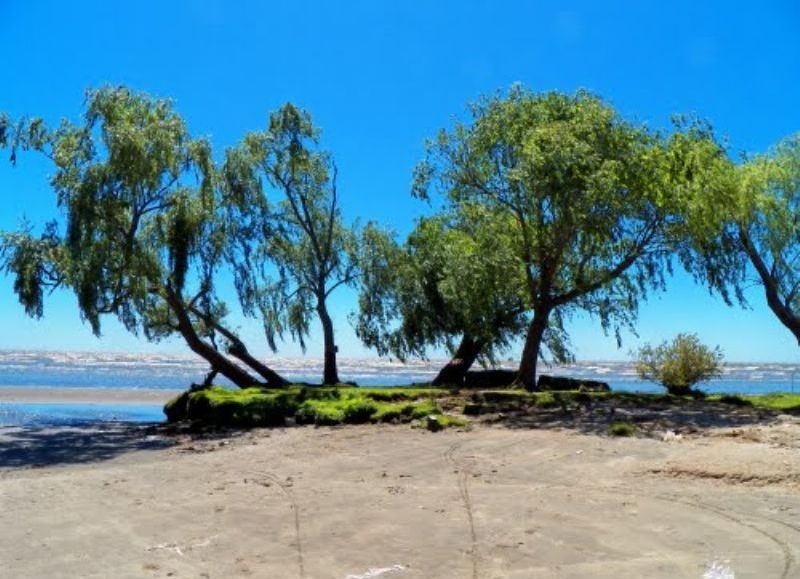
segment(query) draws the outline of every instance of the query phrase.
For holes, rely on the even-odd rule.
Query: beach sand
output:
[[[175,395],[179,394],[182,390],[148,389],[88,388],[22,387],[0,387],[0,402],[43,403],[96,404],[163,404]]]
[[[0,576],[12,578],[146,578],[150,577],[320,579],[682,578],[701,578],[712,565],[721,573],[712,576],[747,578],[800,578],[800,422],[787,416],[739,427],[702,429],[669,442],[654,434],[626,439],[557,426],[531,427],[521,423],[479,424],[467,429],[433,433],[406,425],[286,428],[204,436],[123,425],[71,428],[0,428]]]

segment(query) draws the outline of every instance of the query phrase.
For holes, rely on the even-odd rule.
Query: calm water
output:
[[[202,381],[207,366],[195,357],[151,354],[75,353],[57,352],[7,352],[0,352],[0,387],[69,387],[182,389],[192,383]],[[21,404],[0,403],[0,425],[17,424],[59,424],[111,420],[146,422],[164,419],[159,405]],[[705,391],[755,394],[776,391],[800,391],[800,364],[728,364],[724,376],[705,385]],[[362,385],[387,386],[429,381],[434,377],[443,361],[416,361],[404,364],[397,361],[374,359],[341,359],[339,368],[342,379],[356,382]],[[543,367],[540,372],[607,381],[613,389],[656,392],[661,391],[657,386],[638,380],[629,362],[581,362],[571,366]],[[291,380],[318,382],[323,370],[321,359],[273,358],[271,366]]]

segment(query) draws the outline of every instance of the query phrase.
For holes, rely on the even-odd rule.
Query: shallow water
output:
[[[99,422],[127,422],[142,423],[159,422],[165,419],[161,404],[112,404],[32,403],[2,402],[0,406],[0,426],[52,426],[89,424]]]

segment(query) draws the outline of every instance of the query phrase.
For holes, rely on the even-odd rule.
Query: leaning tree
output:
[[[502,215],[513,233],[506,237],[523,281],[521,298],[530,314],[517,382],[533,389],[542,341],[549,331],[565,336],[564,321],[576,310],[597,316],[605,330],[631,326],[639,303],[650,288],[663,286],[667,262],[673,246],[673,227],[677,225],[684,179],[683,156],[671,148],[669,139],[625,120],[602,100],[583,91],[570,95],[556,93],[534,94],[516,85],[507,95],[486,98],[471,107],[471,122],[440,133],[429,145],[428,156],[416,169],[415,194],[425,198],[438,191],[452,209],[471,203],[485,206],[490,215]]]
[[[784,140],[766,154],[755,156],[737,165],[729,157],[721,143],[700,149],[694,148],[694,155],[706,169],[701,175],[702,181],[693,192],[698,201],[693,206],[706,209],[689,213],[691,228],[683,254],[686,267],[729,303],[736,301],[747,304],[742,289],[756,285],[763,289],[767,305],[780,322],[800,342],[800,134]],[[713,139],[711,131],[706,127],[705,132]]]
[[[364,276],[361,283],[356,332],[363,342],[383,355],[391,354],[402,360],[412,356],[425,357],[431,348],[445,348],[453,356],[432,382],[437,385],[463,383],[467,372],[477,359],[494,361],[499,353],[507,351],[526,324],[525,313],[527,309],[521,288],[524,282],[507,238],[516,233],[502,214],[488,215],[489,208],[481,205],[464,205],[447,212],[419,220],[403,246],[386,237],[376,237],[364,245]]]
[[[193,138],[169,101],[151,98],[122,88],[106,88],[88,92],[86,110],[81,124],[64,121],[53,130],[38,119],[11,122],[6,118],[0,119],[0,144],[11,148],[13,161],[18,150],[31,150],[45,155],[55,166],[50,182],[64,217],[62,227],[53,220],[39,237],[26,230],[2,235],[2,267],[14,277],[14,288],[28,315],[42,316],[45,292],[67,287],[76,295],[81,315],[99,335],[103,316],[114,315],[128,331],[154,341],[178,334],[191,350],[210,363],[209,380],[219,372],[238,386],[287,384],[285,380],[250,354],[233,331],[223,325],[226,309],[215,290],[215,278],[229,243],[219,204],[218,177],[208,141]],[[217,347],[220,338],[228,348]]]

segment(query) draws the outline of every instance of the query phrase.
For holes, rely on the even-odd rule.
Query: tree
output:
[[[522,299],[531,314],[517,380],[528,388],[534,387],[542,340],[548,331],[564,336],[564,320],[579,309],[598,317],[604,329],[623,326],[631,326],[639,302],[650,288],[663,286],[665,266],[673,246],[673,217],[678,211],[680,183],[673,179],[683,159],[671,150],[668,139],[625,121],[608,104],[583,91],[571,96],[559,93],[533,94],[516,85],[506,96],[486,98],[471,107],[471,124],[457,123],[452,131],[442,131],[430,145],[427,158],[416,168],[415,194],[426,199],[433,192],[441,192],[450,208],[472,203],[486,207],[489,215],[503,215],[514,234],[506,236],[519,273],[525,280]]]
[[[737,166],[729,159],[722,145],[703,153],[710,159],[704,161],[705,171],[702,184],[711,214],[690,215],[694,223],[684,260],[688,269],[711,288],[720,293],[729,304],[736,300],[746,305],[743,288],[755,284],[763,287],[768,307],[800,343],[800,210],[800,135],[785,139],[767,154],[756,156]]]
[[[346,227],[342,218],[337,190],[337,169],[330,154],[316,150],[319,134],[308,113],[288,103],[271,116],[267,131],[248,134],[240,146],[228,151],[225,166],[228,216],[231,238],[236,240],[230,255],[241,302],[246,313],[262,317],[270,345],[286,330],[305,347],[304,339],[308,334],[311,320],[315,315],[321,323],[324,342],[324,384],[339,383],[334,325],[329,312],[328,299],[337,288],[355,285],[360,275],[357,256],[360,234],[357,226]],[[273,195],[278,212],[274,216],[270,210]],[[277,276],[273,275],[271,264],[277,267]]]
[[[2,268],[14,276],[14,288],[28,315],[42,316],[45,292],[66,287],[75,293],[82,318],[90,324],[95,334],[101,333],[101,317],[113,314],[129,331],[155,341],[176,334],[212,367],[207,382],[219,372],[238,386],[287,384],[283,378],[251,356],[237,336],[222,324],[227,309],[215,292],[215,278],[228,242],[220,216],[216,169],[208,141],[193,138],[169,102],[119,88],[105,88],[89,92],[83,122],[77,125],[64,121],[55,129],[50,129],[39,119],[0,123],[0,143],[11,147],[13,161],[18,149],[41,152],[55,164],[50,182],[65,218],[65,229],[53,220],[38,239],[29,231],[5,234],[2,239]],[[216,338],[221,336],[230,348],[228,354],[217,347]],[[236,357],[247,369],[228,357]]]
[[[712,349],[702,344],[696,334],[679,334],[671,342],[665,342],[656,347],[646,345],[639,349],[636,358],[636,371],[640,378],[656,382],[665,387],[671,395],[684,395],[692,393],[692,389],[696,384],[721,375],[723,355],[719,347]]]
[[[441,369],[433,384],[463,384],[466,373],[478,358],[493,361],[498,354],[508,349],[525,324],[526,307],[520,289],[524,282],[505,237],[515,234],[501,214],[489,219],[485,206],[461,206],[453,211],[420,220],[402,247],[388,237],[374,238],[363,246],[369,250],[360,292],[356,332],[365,344],[376,349],[381,355],[392,354],[402,360],[412,356],[424,357],[430,347],[445,347],[453,358]]]

